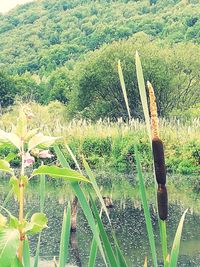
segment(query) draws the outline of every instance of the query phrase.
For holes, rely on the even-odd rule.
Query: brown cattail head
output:
[[[165,185],[158,184],[160,185],[158,185],[157,196],[158,210],[159,218],[164,221],[165,220],[167,219],[168,213],[168,199],[167,190],[165,186]]]
[[[153,156],[154,160],[155,172],[157,183],[160,184],[165,185],[166,183],[166,173],[165,162],[164,153],[163,142],[158,138],[153,138],[152,141]]]
[[[150,82],[148,80],[147,85],[149,90],[150,106],[151,119],[152,133],[152,138],[157,138],[159,137],[158,124],[157,107],[156,102],[156,98],[154,92],[154,90]]]

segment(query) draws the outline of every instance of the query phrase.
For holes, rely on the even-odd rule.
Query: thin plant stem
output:
[[[24,143],[22,140],[21,148],[21,152],[22,158],[21,156],[22,161],[21,166],[21,174],[19,184],[19,216],[19,220],[20,224],[22,224],[24,215],[24,186],[23,179],[25,166],[24,165]],[[18,257],[20,262],[22,262],[23,250],[24,233],[23,232],[20,228],[19,230],[20,236],[20,242],[18,252]]]

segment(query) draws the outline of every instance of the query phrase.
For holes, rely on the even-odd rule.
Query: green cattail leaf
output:
[[[103,252],[103,247],[101,243],[101,241],[99,235],[92,212],[87,200],[87,199],[80,186],[77,182],[72,182],[71,184],[72,188],[78,199],[80,205],[86,218],[94,236],[98,246],[103,259],[106,266],[108,266],[107,263],[104,251]],[[58,159],[63,167],[67,167],[68,165],[68,163],[64,157],[59,147],[57,147],[57,148],[55,151]]]
[[[152,224],[147,199],[145,186],[141,168],[139,156],[136,144],[134,148],[136,163],[137,173],[139,180],[139,186],[141,197],[142,202],[144,211],[146,226],[149,240],[151,251],[154,267],[156,267],[158,266],[157,261],[157,256],[156,251],[155,242]]]
[[[128,114],[129,120],[131,120],[131,116],[130,111],[128,100],[126,88],[123,74],[120,61],[119,59],[118,64],[118,73],[119,77],[122,90],[126,106]]]
[[[182,234],[182,230],[185,217],[187,211],[186,209],[182,216],[179,223],[174,240],[171,252],[170,262],[169,266],[172,267],[176,267],[177,265],[179,252],[181,236]]]
[[[59,267],[65,267],[68,254],[68,250],[70,235],[71,217],[71,210],[70,203],[68,203],[67,212],[65,210],[64,212],[62,228],[61,237],[60,247],[59,258]]]
[[[105,253],[106,251],[107,258],[111,266],[121,267],[120,266],[119,262],[117,262],[116,257],[111,246],[111,244],[106,233],[104,228],[95,203],[94,202],[90,194],[90,200],[92,207],[95,218],[97,222],[98,227],[101,238],[105,248]]]
[[[103,209],[105,212],[109,222],[111,224],[110,218],[106,207],[103,199],[98,186],[94,176],[91,169],[88,164],[84,157],[83,158],[83,163],[86,173],[89,178],[96,193],[103,208]]]
[[[95,264],[97,252],[97,244],[95,239],[94,236],[92,240],[90,252],[89,259],[88,267],[95,267]]]
[[[151,143],[151,130],[150,121],[149,110],[148,106],[147,97],[146,93],[145,84],[144,80],[142,67],[140,59],[138,52],[137,50],[136,53],[135,58],[136,62],[136,66],[137,78],[140,95],[141,100],[144,114],[146,126],[150,141]]]
[[[78,172],[69,168],[61,168],[56,166],[52,166],[42,165],[44,166],[40,166],[39,168],[34,170],[31,176],[32,177],[38,175],[47,175],[53,178],[58,179],[62,179],[66,181],[70,181],[74,182],[78,181],[85,182],[91,182],[81,174]]]

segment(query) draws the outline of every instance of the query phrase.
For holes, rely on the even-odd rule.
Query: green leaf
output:
[[[171,252],[170,262],[169,266],[172,267],[176,267],[177,265],[179,252],[181,236],[182,234],[183,225],[185,217],[187,211],[186,209],[182,216],[179,223],[174,240]]]
[[[21,146],[21,141],[19,137],[14,133],[8,133],[0,129],[0,141],[3,142],[7,142],[12,144],[20,150]]]
[[[28,145],[28,151],[30,151],[40,145],[41,146],[49,147],[50,146],[57,140],[61,137],[54,137],[48,136],[44,136],[43,133],[38,133],[35,135],[29,140]]]
[[[128,267],[128,266],[125,259],[119,246],[115,235],[113,231],[112,232],[113,238],[115,243],[117,256],[120,267]]]
[[[69,168],[60,168],[56,166],[48,166],[42,165],[44,166],[40,166],[38,169],[34,170],[31,176],[32,177],[36,175],[40,175],[43,174],[51,176],[49,177],[57,178],[61,178],[67,181],[71,181],[74,182],[78,181],[85,182],[90,182],[90,181],[78,172]]]
[[[13,192],[17,197],[18,201],[19,199],[20,190],[19,187],[19,180],[14,176],[13,175],[10,179],[9,184],[12,186]]]
[[[1,214],[0,215],[0,229],[5,227],[7,222],[7,218],[5,217]]]
[[[1,210],[2,208],[9,216],[9,220],[10,218],[9,223],[9,227],[11,228],[18,229],[19,225],[19,222],[17,218],[11,214],[11,212],[5,208],[1,206]]]
[[[1,208],[0,206],[0,211],[3,206],[4,208],[8,202],[11,198],[13,194],[13,189],[11,189],[8,193],[5,199],[4,200],[3,205],[2,203],[2,207]]]
[[[30,139],[31,138],[37,134],[39,129],[40,128],[35,128],[37,129],[33,129],[29,131],[28,131],[24,139],[27,143]]]
[[[120,82],[124,98],[128,114],[129,118],[129,120],[131,120],[131,116],[130,111],[128,100],[126,89],[126,88],[125,84],[122,70],[120,62],[120,59],[118,62],[118,72],[120,80]]]
[[[17,156],[18,155],[14,153],[10,153],[5,157],[4,161],[5,159],[8,163],[9,162],[16,158]]]
[[[34,259],[34,265],[32,266],[37,267],[38,267],[39,254],[40,248],[41,233],[40,232],[38,239],[37,247],[36,252]]]
[[[12,174],[14,173],[12,168],[10,168],[10,164],[5,160],[0,160],[0,171],[6,172]]]
[[[95,222],[91,209],[83,192],[78,183],[76,183],[72,182],[71,185],[79,201],[79,203],[82,209],[90,227],[96,240],[98,246],[101,254],[106,266],[107,266],[107,264],[105,256],[101,242],[99,237],[99,233],[96,227]],[[58,146],[57,146],[55,151],[58,159],[63,167],[67,167],[68,166],[68,162],[67,162]]]
[[[8,229],[1,230],[0,233],[0,266],[5,267],[10,267],[16,256],[17,249],[19,244],[19,232],[17,229],[13,229],[7,228]]]
[[[147,130],[149,137],[151,143],[151,130],[150,121],[149,110],[147,100],[145,85],[144,80],[142,67],[139,55],[137,51],[136,52],[135,58],[136,62],[136,66],[137,78],[139,88],[140,96],[142,104],[144,114]]]
[[[90,179],[94,189],[104,210],[106,214],[110,224],[111,224],[110,218],[106,207],[98,186],[94,176],[91,170],[91,169],[86,161],[84,157],[83,158],[83,164],[87,174],[89,178]]]
[[[59,258],[59,267],[65,267],[68,254],[68,250],[70,235],[71,217],[71,210],[70,203],[68,203],[67,214],[65,210],[64,212],[62,228],[61,237],[60,247]]]
[[[27,238],[26,237],[23,243],[23,262],[25,267],[30,267],[30,252],[29,243]]]
[[[23,267],[23,264],[19,261],[18,257],[16,256],[10,267]],[[24,267],[28,267],[26,265]]]
[[[105,250],[107,257],[108,260],[110,264],[110,266],[119,266],[119,263],[117,261],[112,248],[111,245],[111,244],[105,231],[101,220],[96,206],[90,194],[90,199],[92,207],[98,226],[101,238],[102,239]]]
[[[56,154],[61,164],[61,166],[62,164],[64,168],[65,167],[70,168],[70,165],[69,164],[66,160],[62,152],[61,151],[58,146],[55,146],[53,147]]]
[[[17,120],[16,133],[21,139],[24,139],[25,135],[26,137],[27,131],[27,118],[25,113],[23,109],[22,107],[19,113],[19,116]]]
[[[27,224],[24,230],[29,234],[35,234],[41,232],[42,230],[43,229],[47,227],[47,220],[48,222],[46,215],[43,213],[36,213],[32,215],[30,223]]]
[[[94,267],[95,265],[96,258],[97,254],[97,243],[94,237],[93,238],[92,240],[90,252],[89,259],[88,267]]]
[[[139,186],[141,197],[142,202],[144,211],[146,226],[149,240],[151,251],[154,267],[156,267],[158,266],[157,261],[157,256],[156,252],[154,235],[153,230],[150,213],[149,209],[146,195],[146,191],[145,187],[144,180],[142,173],[141,168],[137,147],[136,144],[134,148],[136,163],[137,173],[139,180]]]

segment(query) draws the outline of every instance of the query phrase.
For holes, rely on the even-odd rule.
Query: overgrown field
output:
[[[65,108],[60,103],[52,102],[47,106],[43,106],[33,103],[30,105],[34,115],[31,123],[33,127],[41,128],[47,134],[51,134],[55,136],[61,136],[60,142],[64,148],[67,144],[79,160],[82,154],[84,155],[92,168],[107,170],[108,169],[119,172],[129,172],[135,168],[134,155],[134,144],[139,141],[139,148],[142,156],[141,161],[143,168],[147,171],[151,171],[151,158],[150,145],[146,131],[145,124],[137,119],[134,119],[130,122],[125,122],[119,118],[117,122],[113,122],[108,119],[104,120],[100,120],[95,123],[85,120],[79,120],[67,121],[65,118]],[[165,148],[167,170],[170,172],[185,174],[195,174],[200,172],[200,121],[198,118],[183,122],[174,118],[172,119],[160,119],[160,134],[164,142]],[[0,121],[0,128],[8,130],[12,128],[12,123],[16,121],[17,117],[17,110],[20,106],[13,106],[11,110],[3,114]],[[1,146],[0,150],[0,154],[2,158],[10,152],[14,152],[13,147]],[[66,148],[66,156],[68,161],[74,164]],[[12,161],[13,164],[18,165],[18,160],[17,158]]]

